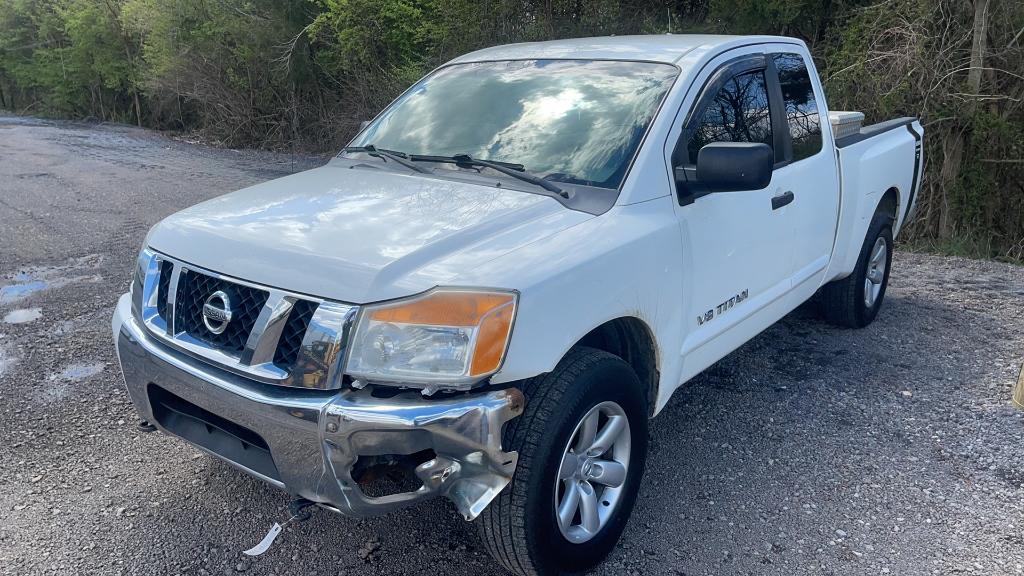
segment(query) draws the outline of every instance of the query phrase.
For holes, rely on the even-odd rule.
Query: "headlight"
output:
[[[452,289],[437,289],[415,298],[366,307],[362,310],[353,338],[346,371],[350,376],[370,382],[384,382],[463,389],[497,371],[501,364],[508,344],[516,309],[517,294],[513,292]]]

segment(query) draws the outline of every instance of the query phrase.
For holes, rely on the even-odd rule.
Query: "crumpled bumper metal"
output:
[[[349,516],[362,517],[382,514],[439,494],[450,498],[466,519],[474,519],[511,480],[518,454],[501,449],[501,430],[507,421],[523,413],[524,397],[518,389],[505,389],[434,400],[411,390],[380,399],[369,389],[325,392],[278,387],[259,383],[203,363],[156,341],[132,318],[127,295],[120,299],[112,321],[113,336],[127,389],[140,416],[172,435],[154,413],[154,399],[165,393],[260,436],[273,460],[272,472],[256,470],[231,456],[238,451],[220,449],[220,445],[190,438],[191,443],[242,470],[289,492]],[[431,449],[436,456],[414,468],[422,486],[414,491],[379,497],[366,496],[353,478],[352,467],[361,456],[405,455]]]

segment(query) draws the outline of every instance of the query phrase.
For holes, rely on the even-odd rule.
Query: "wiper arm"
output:
[[[408,158],[414,161],[420,161],[444,163],[459,163],[465,165],[468,163],[462,161],[469,156],[464,154],[455,156],[425,155],[412,154]],[[525,171],[525,166],[519,163],[515,163],[493,160],[488,160],[487,162],[498,165],[521,172]],[[474,162],[482,162],[474,159],[470,159]]]
[[[517,164],[476,159],[467,154],[458,154],[453,156],[410,155],[409,159],[415,161],[447,162],[465,166],[477,166],[486,167],[521,180],[541,187],[566,199],[570,197],[566,191],[549,181],[527,172],[522,164]]]
[[[431,173],[430,171],[418,165],[407,159],[409,155],[404,153],[380,149],[377,148],[371,144],[366,146],[348,147],[342,149],[341,153],[352,152],[362,152],[374,157],[382,158],[392,160],[410,169],[420,173]]]
[[[376,157],[389,159],[420,173],[433,173],[428,170],[413,163],[418,161],[454,163],[465,166],[477,166],[486,167],[540,187],[556,194],[566,199],[570,197],[568,193],[553,183],[528,172],[522,164],[476,159],[467,154],[460,154],[452,156],[419,155],[376,148],[373,144],[369,145],[343,148],[340,152],[361,152]]]
[[[518,170],[502,163],[493,162],[485,160],[475,159],[467,154],[461,154],[451,157],[459,164],[483,166],[541,187],[566,199],[569,199],[569,194],[553,183],[528,172],[524,169]]]

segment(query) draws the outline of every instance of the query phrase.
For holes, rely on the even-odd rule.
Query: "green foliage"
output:
[[[768,0],[752,3],[745,0],[712,0],[711,4],[710,19],[720,30],[740,34],[764,33],[795,34],[799,32],[801,24],[808,20],[807,15],[820,13],[817,6],[823,2],[819,0]]]
[[[792,35],[807,41],[822,72],[831,109],[863,110],[871,122],[899,115],[920,116],[926,126],[926,166],[917,219],[907,237],[917,245],[950,246],[984,255],[1024,258],[1024,79],[1023,2],[989,0],[984,67],[977,95],[966,85],[972,54],[973,4],[957,0],[416,0],[3,0],[0,4],[0,108],[45,115],[136,122],[157,128],[200,131],[224,145],[332,149],[347,141],[357,127],[428,70],[460,54],[495,44],[585,36],[672,32]]]
[[[62,0],[55,2],[34,2],[30,0],[15,0],[0,5],[0,85],[3,95],[3,105],[54,115],[123,120],[131,119],[137,84],[132,51],[136,41],[125,35],[118,19],[119,6],[116,1]]]
[[[200,127],[224,144],[265,146],[294,139],[303,119],[296,112],[300,102],[317,88],[318,76],[314,69],[304,28],[310,23],[313,4],[304,0],[254,0],[243,2],[128,0],[123,16],[130,27],[139,30],[146,69],[146,84],[155,126],[185,129]]]
[[[405,0],[323,0],[321,6],[323,10],[314,21],[312,32],[324,32],[333,36],[335,49],[326,55],[326,61],[339,71],[355,71],[368,68],[401,68],[422,62],[425,45],[423,32],[425,24],[424,12],[416,3]]]
[[[835,15],[845,13],[851,8],[865,3],[864,0],[763,0],[710,0],[710,13],[706,24],[717,32],[732,34],[769,34],[791,36],[803,39],[813,46],[823,38]]]
[[[905,115],[921,117],[926,129],[925,148],[926,170],[919,199],[918,217],[904,237],[912,242],[975,248],[975,255],[1024,259],[1024,109],[1020,97],[1024,92],[1024,51],[1017,35],[1024,26],[1024,4],[999,0],[989,0],[987,45],[979,95],[965,83],[971,59],[974,16],[972,5],[952,0],[894,0],[887,3],[855,10],[837,23],[819,56],[831,109],[861,109],[871,121]]]

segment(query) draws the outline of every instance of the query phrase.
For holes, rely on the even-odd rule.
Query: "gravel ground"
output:
[[[1024,356],[1024,268],[1006,264],[897,252],[886,306],[873,326],[856,332],[823,325],[808,308],[798,310],[684,387],[652,425],[652,449],[637,510],[619,546],[599,574],[1018,574],[1024,572],[1024,418],[1007,400]],[[137,129],[0,117],[0,571],[4,574],[422,574],[498,574],[471,530],[447,502],[438,500],[378,519],[355,521],[318,510],[310,521],[292,526],[265,557],[242,561],[239,552],[257,542],[273,522],[282,519],[288,497],[165,435],[138,433],[110,343],[109,320],[118,295],[126,290],[131,264],[149,226],[173,211],[239,187],[316,165],[316,159],[205,148]]]

